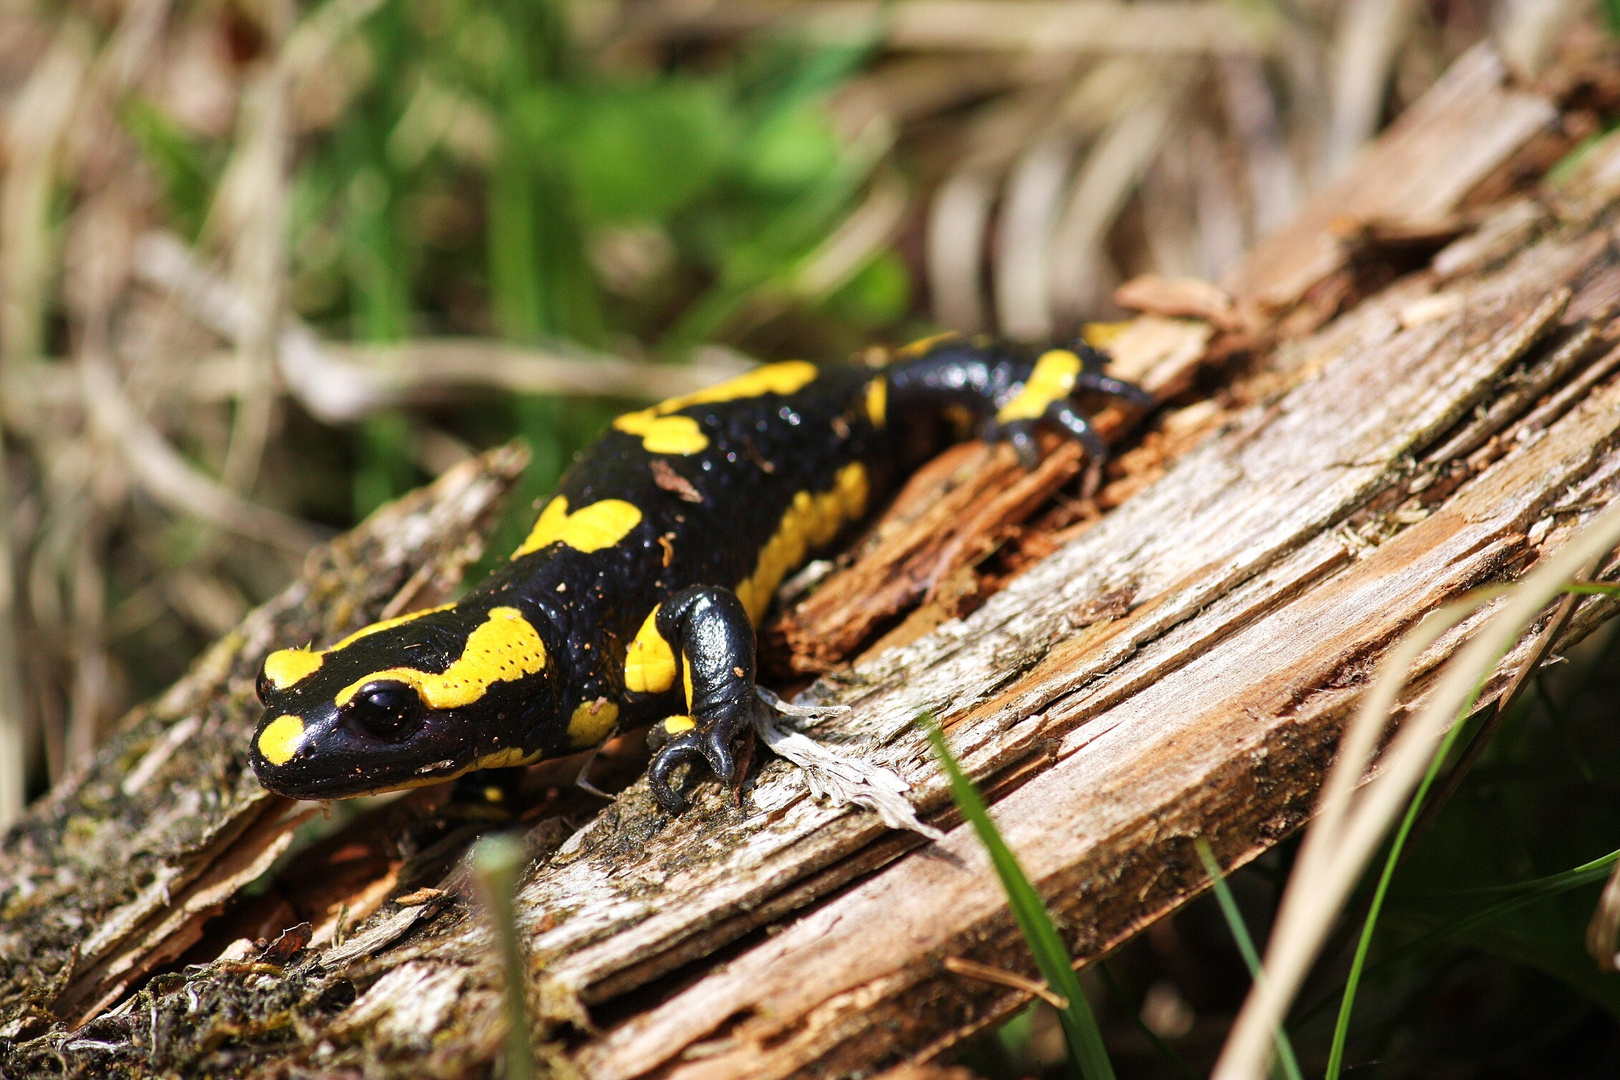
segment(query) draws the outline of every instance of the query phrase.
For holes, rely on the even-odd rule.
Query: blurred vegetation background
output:
[[[1112,287],[1143,271],[1219,280],[1258,236],[1281,224],[1466,49],[1490,35],[1509,60],[1535,53],[1576,6],[1556,0],[330,0],[104,0],[52,5],[0,2],[0,515],[0,824],[85,756],[124,711],[174,680],[201,648],[287,582],[311,544],[479,450],[520,434],[535,457],[494,554],[510,550],[531,504],[617,409],[715,380],[757,359],[837,356],[944,327],[1044,340],[1114,316]],[[1581,679],[1538,699],[1433,826],[1395,895],[1356,1061],[1412,1044],[1402,1076],[1447,1059],[1454,1075],[1542,1075],[1504,1062],[1499,1035],[1530,1016],[1547,1039],[1513,1042],[1511,1060],[1611,1071],[1620,993],[1577,952],[1590,897],[1556,888],[1503,924],[1455,921],[1528,876],[1554,874],[1607,847],[1612,749],[1613,636],[1591,647]],[[1215,1045],[1247,981],[1211,908],[1200,901],[1088,975],[1111,1018],[1110,1045],[1129,1075],[1185,1075],[1168,1043],[1195,1059]],[[1056,1070],[1038,1008],[972,1053],[992,1076]],[[1288,857],[1286,846],[1233,881],[1263,927]],[[1593,833],[1562,834],[1573,793],[1593,809]]]
[[[87,753],[114,718],[174,680],[198,650],[286,581],[308,545],[477,450],[521,434],[535,452],[518,515],[623,403],[709,382],[757,358],[838,356],[941,326],[1043,340],[1112,314],[1112,286],[1145,270],[1217,280],[1257,236],[1281,223],[1460,52],[1494,30],[1510,43],[1551,18],[1543,0],[1222,0],[900,0],[325,0],[114,0],[58,5],[0,4],[0,94],[5,108],[4,171],[0,178],[0,418],[5,434],[0,572],[0,819]]]

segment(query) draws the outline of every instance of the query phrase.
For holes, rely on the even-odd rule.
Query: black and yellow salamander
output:
[[[675,780],[680,765],[705,765],[728,783],[737,771],[734,740],[749,727],[755,700],[755,631],[783,577],[859,519],[921,455],[973,430],[1012,443],[1026,463],[1034,461],[1036,426],[1046,424],[1079,439],[1098,462],[1106,450],[1075,401],[1082,394],[1105,395],[1144,411],[1152,402],[1139,388],[1102,374],[1102,356],[1083,344],[1043,352],[991,340],[950,335],[908,345],[883,367],[789,361],[763,366],[731,381],[622,416],[572,465],[512,559],[456,603],[369,625],[325,649],[287,648],[268,655],[257,686],[265,712],[252,741],[250,763],[266,789],[302,799],[341,798],[435,782],[479,770],[508,768],[597,746],[618,730],[652,722],[662,743],[649,768],[652,791],[670,812],[687,806]]]

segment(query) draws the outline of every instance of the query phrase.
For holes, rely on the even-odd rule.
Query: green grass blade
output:
[[[1336,1021],[1324,1080],[1337,1080],[1343,1065],[1344,1050],[1356,993],[1365,968],[1373,934],[1395,870],[1406,842],[1415,824],[1427,793],[1440,774],[1452,748],[1461,734],[1490,672],[1494,670],[1505,653],[1505,649],[1481,676],[1474,689],[1462,706],[1436,751],[1428,769],[1413,795],[1392,842],[1359,937]]]
[[[515,914],[515,897],[526,861],[523,846],[510,836],[498,835],[481,839],[472,851],[472,870],[488,915],[502,974],[502,998],[507,1027],[505,1035],[502,1076],[509,1080],[534,1080],[537,1074],[531,1038],[532,1024],[527,1003],[526,961]]]
[[[1201,837],[1195,840],[1196,850],[1212,883],[1212,887],[1222,912],[1240,952],[1251,973],[1251,978],[1257,982],[1264,976],[1259,955],[1225,880],[1219,864],[1206,840]],[[1273,1034],[1279,1063],[1285,1075],[1291,1080],[1303,1080],[1296,1056],[1285,1032],[1279,1026]]]
[[[1430,895],[1436,899],[1497,896],[1503,897],[1495,903],[1427,930],[1400,947],[1400,956],[1410,957],[1522,908],[1605,879],[1616,862],[1620,862],[1620,850],[1561,873],[1518,883]],[[1383,969],[1395,957],[1388,957],[1367,968],[1363,975],[1370,975]]]
[[[1512,903],[1530,902],[1560,893],[1588,883],[1605,879],[1609,870],[1620,858],[1620,849],[1568,870],[1538,878],[1506,884],[1437,892],[1404,895],[1411,899],[1441,899],[1450,900],[1474,897],[1504,896]]]
[[[1094,1016],[1081,988],[1070,957],[1042,901],[997,830],[976,785],[961,771],[932,715],[924,714],[919,719],[949,780],[952,796],[963,815],[978,835],[1007,894],[1011,910],[1048,985],[1067,1000],[1067,1007],[1058,1012],[1073,1062],[1087,1080],[1113,1080],[1115,1075]]]

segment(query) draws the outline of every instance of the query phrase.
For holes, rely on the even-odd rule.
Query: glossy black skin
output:
[[[672,811],[686,806],[673,781],[679,765],[704,763],[726,781],[734,778],[733,738],[746,729],[754,698],[754,631],[731,588],[749,576],[797,493],[829,490],[840,468],[857,461],[867,469],[871,507],[921,458],[974,427],[1032,457],[1034,420],[997,425],[994,414],[1023,390],[1038,355],[1034,350],[984,339],[950,337],[901,350],[886,368],[824,364],[815,379],[790,395],[769,394],[683,408],[708,436],[708,448],[689,455],[649,453],[641,436],[611,429],[578,459],[557,488],[574,509],[611,497],[640,508],[643,518],[618,544],[588,554],[557,543],[509,561],[454,607],[361,639],[328,659],[319,672],[282,692],[265,687],[266,720],[286,711],[303,717],[307,749],[279,767],[263,759],[256,735],[250,761],[266,788],[301,798],[343,797],[449,777],[515,745],[528,757],[574,753],[566,728],[577,705],[603,698],[618,703],[620,729],[690,713],[699,727],[667,740],[650,769],[653,792]],[[460,655],[467,636],[497,606],[517,607],[539,632],[550,658],[543,673],[492,686],[483,698],[464,708],[411,716],[391,730],[387,718],[371,732],[364,718],[330,704],[338,688],[393,665],[441,672]],[[694,701],[686,702],[680,677],[665,694],[632,694],[622,686],[626,650],[654,605],[662,603],[657,625],[681,662],[690,659]],[[1072,346],[1087,362],[1075,390],[1108,394],[1140,407],[1152,404],[1140,390],[1097,374],[1102,358],[1086,346]],[[1102,446],[1070,401],[1059,401],[1042,418],[1102,453]],[[868,385],[879,376],[888,382],[885,423],[875,425],[867,410]],[[685,483],[658,479],[655,458]]]

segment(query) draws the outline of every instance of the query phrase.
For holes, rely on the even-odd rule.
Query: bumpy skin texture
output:
[[[782,577],[864,514],[920,456],[976,428],[1034,458],[1034,427],[1045,422],[1082,440],[1100,460],[1103,448],[1070,398],[1080,392],[1103,393],[1146,408],[1142,391],[1099,374],[1102,357],[1084,346],[1041,353],[984,339],[946,336],[908,346],[885,368],[797,363],[768,365],[726,384],[619,418],[565,475],[527,540],[507,564],[455,605],[373,625],[324,650],[286,649],[269,656],[258,686],[266,710],[250,751],[251,766],[267,789],[298,798],[336,798],[429,783],[481,769],[510,767],[599,745],[617,729],[656,721],[661,747],[650,770],[653,793],[672,811],[686,806],[674,782],[680,765],[705,765],[727,781],[736,769],[733,745],[755,706],[754,629]]]

